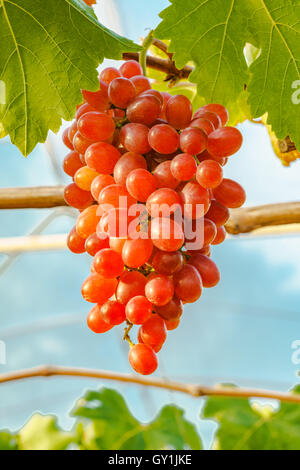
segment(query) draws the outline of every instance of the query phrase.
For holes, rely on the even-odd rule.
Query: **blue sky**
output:
[[[218,287],[206,290],[198,303],[186,306],[182,323],[179,329],[169,334],[167,342],[160,355],[160,367],[156,376],[201,383],[233,382],[237,384],[286,390],[296,383],[297,367],[291,363],[291,343],[300,337],[300,245],[298,237],[251,238],[233,238],[213,250],[213,258],[221,268],[222,280]],[[1,306],[0,340],[5,340],[7,345],[7,366],[0,366],[0,372],[47,363],[98,368],[128,372],[127,345],[121,341],[122,331],[118,328],[101,337],[91,334],[86,328],[85,319],[89,306],[81,299],[80,286],[89,269],[89,256],[77,256],[67,252],[30,253],[19,257],[0,278]],[[238,154],[232,157],[225,170],[226,176],[237,179],[247,190],[247,205],[299,200],[300,162],[285,169],[274,155],[266,130],[258,125],[245,123],[239,127],[244,137],[244,145]],[[72,424],[67,414],[75,399],[87,388],[102,386],[98,381],[77,379],[39,379],[22,383],[2,385],[0,389],[0,429],[4,427],[17,428],[37,409],[44,413],[57,413],[63,426]],[[62,173],[58,177],[44,148],[40,145],[27,160],[6,140],[0,141],[1,162],[0,187],[54,184],[64,180]],[[142,420],[150,420],[163,404],[172,402],[185,408],[188,416],[204,434],[206,446],[210,441],[213,424],[199,420],[200,401],[178,394],[140,388],[126,385],[103,383],[122,391],[133,413]],[[157,14],[169,3],[165,0],[153,0],[149,2],[117,0],[116,5],[120,12],[120,24],[125,35],[137,40],[158,22]],[[26,234],[47,215],[50,211],[1,211],[0,236],[5,237]],[[66,216],[60,216],[47,228],[46,233],[65,233],[74,221]],[[56,137],[54,143],[60,162],[66,153]]]

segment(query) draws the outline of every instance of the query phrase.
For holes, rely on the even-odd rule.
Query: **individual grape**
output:
[[[153,373],[157,369],[158,363],[157,358],[152,348],[144,344],[136,344],[130,348],[129,354],[128,359],[129,357],[129,362],[132,368],[138,373],[144,375],[148,375]]]
[[[161,92],[161,94],[163,98],[163,105],[160,117],[161,118],[165,120],[167,119],[166,116],[166,110],[167,104],[170,99],[172,96],[172,95],[166,92]]]
[[[100,307],[99,305],[95,305],[91,310],[88,315],[87,320],[87,324],[90,330],[97,334],[104,333],[112,329],[114,325],[110,325],[104,321],[100,313]]]
[[[197,170],[197,164],[193,156],[187,153],[183,153],[178,155],[172,160],[170,168],[171,172],[175,179],[182,181],[187,181],[191,179],[195,174]]]
[[[84,166],[77,170],[77,171],[74,176],[74,181],[78,187],[86,191],[90,191],[92,182],[99,175],[96,171],[92,169],[87,166]]]
[[[169,321],[165,320],[165,324],[168,331],[170,331],[174,330],[178,327],[180,323],[180,319],[175,319],[177,320],[171,320]]]
[[[214,262],[208,257],[204,255],[200,254],[193,254],[187,263],[192,265],[196,268],[200,275],[202,280],[203,286],[206,288],[210,288],[216,286],[220,280],[220,273],[218,268]]]
[[[140,168],[147,169],[147,163],[145,159],[142,155],[131,152],[126,152],[117,162],[114,168],[114,178],[116,183],[119,184],[125,185],[127,177],[131,171]]]
[[[169,303],[163,306],[157,307],[156,306],[156,311],[158,315],[166,321],[171,321],[178,320],[181,316],[183,312],[183,306],[181,300],[175,297],[173,297]]]
[[[69,128],[66,128],[63,133],[62,135],[62,139],[65,146],[67,146],[70,150],[74,150],[73,144],[70,140],[68,135],[69,133]]]
[[[97,228],[97,232],[105,232],[111,237],[123,238],[127,238],[131,232],[129,228],[131,224],[136,218],[135,216],[130,216],[128,213],[128,209],[124,207],[120,208],[113,208],[105,212],[102,216],[99,224]]]
[[[125,313],[126,311],[126,317],[129,322],[136,325],[141,325],[145,323],[152,315],[152,305],[150,301],[144,296],[136,296],[132,298],[127,302]]]
[[[104,188],[103,188],[99,195],[98,199],[99,205],[103,205],[103,207],[109,206],[117,208],[125,206],[129,208],[136,203],[136,199],[130,195],[125,186],[118,184],[113,184]]]
[[[176,129],[183,129],[187,127],[191,121],[192,115],[192,105],[189,99],[183,95],[176,95],[171,97],[168,101],[166,108],[165,115],[166,113],[167,122]]]
[[[128,60],[121,65],[120,69],[119,69],[122,76],[128,79],[129,79],[137,75],[143,75],[143,70],[141,65],[137,61],[133,60]]]
[[[72,152],[68,153],[63,162],[63,169],[66,174],[72,177],[74,177],[75,173],[83,166],[80,157],[79,153],[75,151],[70,151]]]
[[[157,306],[161,306],[165,305],[170,302],[173,297],[174,293],[174,286],[172,280],[166,276],[162,275],[157,275],[152,279],[147,282],[145,289],[145,294],[147,298],[153,305]]]
[[[179,209],[181,209],[181,199],[179,195],[175,190],[168,188],[160,188],[151,193],[147,200],[146,205],[147,210],[149,214],[153,217],[163,216],[168,217]]]
[[[179,136],[175,129],[169,125],[165,124],[160,124],[153,126],[149,132],[149,136],[148,137],[150,146],[157,152],[163,154],[170,154],[174,152],[178,149],[179,145]]]
[[[123,109],[127,108],[130,102],[135,98],[136,94],[136,89],[132,81],[128,79],[123,77],[119,77],[111,81],[109,85],[108,94],[110,101],[116,106]]]
[[[89,146],[85,154],[85,159],[88,166],[94,170],[101,174],[112,174],[114,169],[115,165],[121,156],[120,152],[116,148],[110,144],[105,142],[98,142]]]
[[[153,244],[150,239],[146,239],[138,238],[139,239],[127,240],[125,243],[122,250],[122,257],[124,262],[127,267],[134,268],[138,268],[146,263],[149,259],[152,253],[153,248]]]
[[[158,189],[159,188],[163,188],[165,187],[173,189],[177,188],[179,184],[179,180],[176,179],[173,175],[171,171],[171,168],[172,162],[169,160],[161,163],[157,166],[153,172],[153,176],[155,177]]]
[[[124,271],[120,278],[116,292],[116,297],[119,302],[123,304],[127,304],[129,300],[133,297],[141,295],[145,296],[145,286],[148,279],[139,272],[135,271]]]
[[[104,141],[112,137],[115,130],[115,125],[114,121],[111,117],[104,113],[98,112],[90,112],[85,114],[79,119],[78,124],[78,129],[81,135],[87,139],[93,142]]]
[[[186,237],[186,241],[189,245],[189,251],[193,252],[197,251],[202,250],[202,248],[210,244],[215,238],[217,234],[217,229],[214,223],[206,217],[203,221],[203,237],[200,236],[199,229],[197,225],[198,220],[193,220],[191,234],[186,230],[185,231]]]
[[[223,126],[225,126],[227,123],[229,118],[229,114],[227,109],[222,105],[214,103],[212,103],[202,107],[203,110],[205,111],[212,112],[218,115],[221,120]]]
[[[216,113],[208,111],[205,111],[202,107],[195,112],[195,113],[193,117],[193,120],[200,118],[206,119],[210,121],[213,125],[215,129],[222,127],[222,123],[221,119]]]
[[[217,129],[209,135],[208,139],[207,148],[208,152],[216,156],[221,157],[228,157],[234,154],[239,150],[242,145],[243,141],[242,135],[238,129],[234,127],[226,127]]]
[[[151,265],[157,273],[166,275],[170,276],[179,271],[182,267],[184,263],[183,255],[180,251],[170,252],[163,251],[157,250],[152,258]]]
[[[74,120],[68,129],[68,138],[70,142],[73,142],[74,137],[77,131],[78,131],[77,122],[75,121]]]
[[[193,155],[197,155],[206,149],[207,143],[207,136],[205,132],[199,128],[195,127],[188,127],[181,132],[180,137],[180,147],[183,152]]]
[[[184,242],[184,234],[182,228],[178,223],[171,219],[162,217],[158,217],[151,220],[151,238],[153,242],[154,246],[163,251],[171,252],[179,250],[182,246]]]
[[[184,216],[188,218],[193,219],[199,218],[206,214],[209,208],[210,204],[210,197],[208,191],[196,182],[187,182],[181,192],[182,202],[184,205]]]
[[[226,231],[224,227],[221,226],[217,228],[217,233],[212,243],[212,245],[217,245],[223,243],[223,242],[226,238]]]
[[[92,143],[91,141],[83,137],[80,133],[81,132],[76,132],[76,133],[73,140],[73,144],[74,148],[80,155],[84,155],[87,149]]]
[[[156,181],[154,176],[149,172],[145,169],[140,168],[132,170],[127,177],[126,182],[126,186],[129,194],[137,200],[141,202],[145,202],[153,191],[155,191],[156,187]]]
[[[96,0],[82,0],[89,6],[90,6],[94,4],[96,4]]]
[[[124,269],[124,264],[121,255],[110,248],[104,248],[95,255],[93,262],[94,267],[96,272],[104,278],[109,279],[119,277],[123,273]]]
[[[116,279],[104,279],[101,275],[97,274],[91,274],[84,282],[82,286],[82,295],[85,300],[89,302],[94,303],[102,304],[108,300],[115,292],[118,282]]]
[[[74,226],[68,235],[67,240],[67,245],[70,251],[76,254],[80,254],[85,252],[85,239],[81,238],[78,234],[75,227]]]
[[[98,251],[109,247],[109,238],[107,234],[103,233],[101,238],[95,233],[93,234],[92,234],[86,239],[85,244],[85,251],[90,255],[94,257]]]
[[[151,89],[151,85],[149,79],[143,75],[137,75],[132,77],[131,76],[130,80],[133,84],[135,88],[136,92],[136,95],[139,95],[144,92]]]
[[[65,202],[69,205],[78,209],[84,209],[93,203],[93,198],[90,192],[89,191],[85,191],[81,189],[74,183],[71,184],[67,186],[66,185],[64,192],[64,196]]]
[[[161,349],[161,347],[165,341],[167,336],[166,326],[164,320],[157,315],[152,315],[149,320],[148,320],[141,326],[140,331],[140,336],[143,343],[144,344],[149,346],[157,352]]]
[[[114,237],[110,236],[109,239],[109,247],[115,251],[121,254],[122,254],[123,247],[128,238],[124,237],[125,238],[118,237]]]
[[[107,67],[101,72],[99,78],[103,81],[108,84],[110,84],[113,79],[123,76],[122,75],[120,72],[120,71],[113,67]]]
[[[87,103],[83,103],[77,110],[75,116],[77,123],[80,118],[80,117],[89,112],[93,112],[97,111],[89,104]]]
[[[113,326],[122,324],[126,319],[125,310],[125,309],[124,305],[116,301],[110,300],[109,300],[103,304],[100,309],[100,314],[105,323],[106,323]]]
[[[200,297],[202,293],[202,281],[200,276],[196,268],[190,264],[186,264],[178,273],[174,274],[173,279],[174,279],[175,295],[181,300],[186,303],[193,303],[197,301]]]
[[[99,174],[93,181],[91,185],[91,193],[96,201],[98,201],[99,195],[102,190],[103,189],[108,186],[115,184],[115,180],[114,179],[111,175],[107,174]]]
[[[223,171],[221,166],[216,161],[212,160],[206,160],[201,162],[197,169],[196,178],[197,182],[203,187],[207,189],[213,189],[220,185],[223,179]]]
[[[216,200],[220,203],[229,208],[236,208],[241,207],[244,203],[246,199],[246,194],[242,186],[238,183],[230,179],[224,178],[222,182],[218,187],[214,189],[213,194]]]
[[[129,123],[122,127],[120,134],[120,141],[127,151],[134,152],[134,153],[143,154],[148,153],[151,149],[148,140],[149,128],[143,124],[137,123]]]
[[[86,239],[91,235],[96,232],[96,229],[99,222],[100,218],[97,214],[98,206],[96,205],[92,205],[87,208],[79,214],[76,223],[76,230],[78,234],[81,238]]]
[[[203,118],[200,117],[200,118],[195,119],[191,122],[189,126],[191,127],[195,127],[200,129],[206,133],[208,135],[215,130],[215,128],[212,122],[207,119]]]
[[[127,117],[129,121],[136,123],[141,123],[147,125],[154,123],[159,116],[161,111],[161,105],[158,99],[154,96],[148,95],[143,95],[145,96],[138,97],[130,103],[127,109]]]
[[[152,89],[148,89],[140,94],[139,97],[149,96],[153,96],[157,98],[159,101],[161,105],[161,108],[164,104],[164,99],[162,95],[159,91]]]
[[[100,81],[100,88],[98,91],[94,92],[89,91],[85,90],[82,90],[82,94],[85,101],[93,108],[97,111],[99,112],[103,112],[109,109],[110,105],[109,99],[108,96],[108,87],[106,83],[102,81]]]

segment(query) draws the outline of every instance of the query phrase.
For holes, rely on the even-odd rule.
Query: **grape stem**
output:
[[[147,53],[149,48],[152,44],[153,40],[153,30],[150,30],[148,34],[145,38],[142,44],[142,50],[139,56],[139,62],[143,70],[143,73],[146,77],[147,73]]]
[[[134,347],[134,343],[132,342],[130,337],[129,334],[133,326],[134,325],[127,320],[126,323],[127,323],[127,327],[125,328],[124,337],[123,335],[123,340],[128,342],[132,348],[133,345]]]
[[[110,371],[97,370],[58,366],[50,366],[44,365],[27,369],[5,373],[0,375],[0,384],[38,377],[49,377],[54,376],[92,378],[129,383],[158,388],[187,394],[194,397],[220,396],[236,398],[263,398],[279,400],[283,402],[297,403],[300,404],[300,395],[295,393],[287,393],[260,389],[244,388],[240,388],[228,386],[210,386],[177,382],[155,378],[148,378],[137,375],[124,374]]]

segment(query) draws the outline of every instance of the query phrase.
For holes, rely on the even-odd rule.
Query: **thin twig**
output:
[[[220,396],[236,398],[263,398],[279,400],[285,402],[300,403],[300,395],[291,393],[286,393],[259,389],[237,388],[229,386],[205,386],[194,384],[188,384],[177,382],[163,380],[155,378],[148,378],[136,375],[132,375],[99,370],[57,366],[49,366],[46,365],[7,373],[0,375],[0,384],[21,380],[39,377],[64,376],[75,377],[95,378],[105,380],[123,382],[164,389],[187,394],[194,397]]]
[[[158,39],[154,38],[153,37],[152,43],[153,45],[166,54],[167,57],[171,60],[173,60],[173,53],[168,52],[168,48],[167,44],[166,44],[162,41]]]
[[[178,69],[173,61],[167,60],[157,57],[147,55],[146,60],[147,66],[154,69],[165,73],[169,76],[173,76],[179,79],[187,79],[193,70],[193,67],[187,66],[187,65],[181,69]],[[139,61],[139,53],[129,52],[131,53],[123,53],[123,60],[134,60]]]

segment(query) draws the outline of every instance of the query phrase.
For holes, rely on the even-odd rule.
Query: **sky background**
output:
[[[208,385],[226,381],[243,386],[287,390],[297,382],[297,366],[292,363],[292,342],[300,338],[300,236],[281,237],[251,238],[236,237],[213,249],[213,258],[220,268],[222,277],[220,284],[215,289],[206,289],[200,300],[194,305],[186,305],[181,326],[169,334],[166,343],[159,356],[160,366],[156,376]],[[66,251],[54,252],[25,254],[18,257],[8,266],[5,256],[0,255],[0,316],[0,339],[7,344],[7,365],[0,365],[0,372],[29,367],[45,363],[105,369],[122,372],[130,372],[127,343],[122,343],[122,329],[116,328],[100,337],[88,331],[85,321],[89,305],[81,299],[80,289],[82,281],[89,273],[90,257],[74,255]],[[199,414],[203,401],[178,394],[123,384],[77,379],[51,378],[1,385],[0,390],[0,428],[18,429],[36,409],[45,414],[54,413],[58,415],[60,424],[65,427],[71,426],[73,421],[68,414],[75,400],[87,389],[109,386],[122,392],[133,414],[142,421],[151,421],[163,404],[173,403],[184,408],[189,419],[193,421],[204,438],[205,446],[209,446],[215,425],[209,421],[200,421]],[[248,205],[299,200],[300,161],[285,169],[274,155],[267,132],[262,126],[245,123],[239,127],[244,137],[244,146],[225,168],[225,176],[237,180],[246,188]],[[0,187],[62,184],[67,180],[50,158],[44,146],[38,146],[26,160],[6,138],[0,141],[1,174]],[[165,0],[140,1],[131,0],[129,9],[127,0],[101,0],[97,8],[98,17],[106,25],[137,41],[159,22],[158,13],[169,3]],[[66,233],[74,223],[73,213],[57,210],[55,218],[52,210],[26,210],[22,211],[0,211],[0,237],[26,235],[48,217],[54,218],[43,233]],[[60,135],[51,137],[50,143],[60,165],[67,151],[60,143]]]

